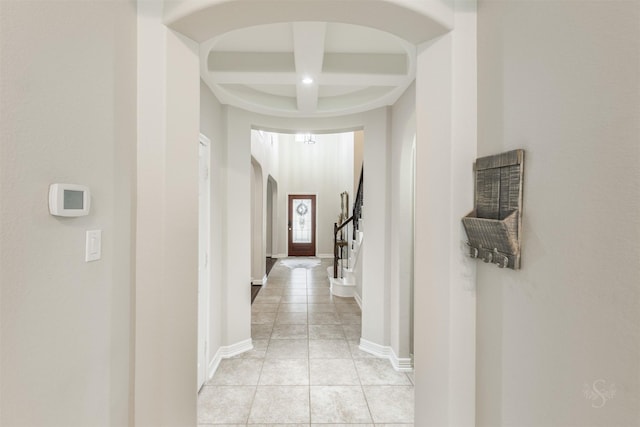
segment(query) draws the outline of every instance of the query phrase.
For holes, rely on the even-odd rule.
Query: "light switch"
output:
[[[90,230],[86,232],[86,245],[85,260],[86,262],[98,260],[101,258],[101,230]]]

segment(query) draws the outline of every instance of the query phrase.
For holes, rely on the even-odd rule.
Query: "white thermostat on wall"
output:
[[[88,187],[75,184],[67,184],[57,183],[50,185],[49,192],[49,208],[50,214],[55,216],[72,217],[84,216],[88,215],[90,207],[90,191]]]

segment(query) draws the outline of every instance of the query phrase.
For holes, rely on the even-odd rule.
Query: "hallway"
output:
[[[361,325],[360,309],[353,298],[338,298],[330,295],[327,270],[332,260],[313,258],[284,258],[277,262],[252,307],[252,328],[253,350],[230,359],[223,359],[214,376],[201,390],[198,402],[198,422],[201,427],[214,425],[235,426],[253,425],[270,426],[328,426],[357,425],[361,427],[386,426],[413,427],[414,395],[412,375],[396,372],[388,361],[375,358],[358,349]]]

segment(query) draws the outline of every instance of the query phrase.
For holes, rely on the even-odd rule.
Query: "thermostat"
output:
[[[88,187],[75,184],[65,184],[57,183],[50,185],[49,192],[49,210],[51,215],[67,217],[71,217],[84,216],[88,215],[90,207],[90,191]]]

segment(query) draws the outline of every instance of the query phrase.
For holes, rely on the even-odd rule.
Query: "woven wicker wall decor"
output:
[[[462,219],[468,237],[471,257],[481,259],[488,263],[493,263],[502,268],[510,268],[516,270],[520,268],[520,246],[522,215],[522,200],[524,157],[524,150],[520,149],[500,154],[477,159],[474,166],[475,176],[475,209]]]

